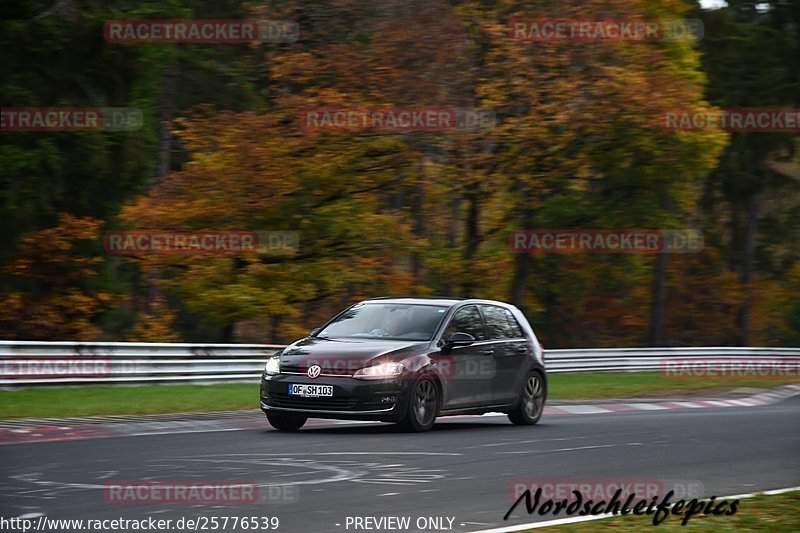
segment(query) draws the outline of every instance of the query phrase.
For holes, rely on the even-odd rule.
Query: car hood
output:
[[[323,374],[351,374],[357,370],[374,363],[377,358],[383,361],[397,360],[407,356],[417,354],[420,349],[427,346],[428,342],[396,340],[355,339],[331,339],[315,337],[308,337],[290,345],[281,353],[281,372],[306,372],[309,366],[320,365]]]

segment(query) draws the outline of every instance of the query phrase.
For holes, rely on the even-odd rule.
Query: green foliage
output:
[[[26,328],[6,312],[0,335],[52,338],[62,333],[79,338],[289,341],[354,299],[385,294],[439,294],[512,300],[526,311],[548,347],[646,344],[653,300],[654,256],[583,254],[519,257],[508,248],[508,233],[517,229],[703,229],[706,242],[704,253],[670,257],[665,283],[668,290],[665,330],[669,343],[726,344],[736,339],[735,316],[749,293],[758,343],[797,342],[798,250],[797,135],[679,131],[655,127],[657,117],[667,110],[798,106],[798,2],[729,1],[729,8],[702,12],[679,0],[553,0],[534,4],[509,1],[272,1],[62,2],[14,0],[3,4],[0,104],[15,107],[135,107],[143,110],[144,128],[135,132],[3,133],[0,160],[0,263],[6,265],[0,290],[21,317],[47,313],[45,329]],[[101,257],[87,277],[62,284],[22,277],[14,266],[25,260],[33,272],[49,272],[46,238],[69,244],[78,240],[65,215],[92,221],[96,240],[106,228],[298,231],[301,247],[295,255]],[[103,23],[110,19],[182,19],[289,19],[300,23],[300,40],[289,44],[117,44],[103,40]],[[495,128],[441,133],[308,132],[299,127],[305,108],[412,107],[491,108],[498,118]],[[509,18],[626,18],[635,13],[647,18],[702,17],[705,38],[654,42],[517,42],[507,38]],[[753,281],[739,280],[750,199],[763,199]],[[90,299],[60,320],[52,314],[76,294]]]

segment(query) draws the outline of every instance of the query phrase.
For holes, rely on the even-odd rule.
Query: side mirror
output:
[[[309,336],[312,337],[314,336],[321,331],[321,328],[315,328],[310,331]]]
[[[467,333],[461,332],[456,332],[451,335],[449,339],[445,339],[441,350],[445,353],[449,352],[453,347],[462,346],[467,346],[472,344],[477,340],[472,335]]]

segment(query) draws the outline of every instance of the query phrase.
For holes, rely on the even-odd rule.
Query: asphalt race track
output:
[[[0,445],[0,506],[3,516],[100,519],[247,516],[280,518],[278,531],[299,532],[367,530],[354,528],[353,517],[410,517],[410,531],[415,531],[418,518],[445,517],[442,522],[429,521],[423,530],[446,530],[452,518],[452,531],[473,531],[552,518],[527,515],[522,504],[507,522],[502,519],[512,502],[513,484],[545,480],[657,480],[668,486],[702,487],[703,497],[724,496],[800,485],[800,396],[771,405],[717,409],[681,409],[600,414],[547,415],[535,427],[514,427],[503,416],[445,418],[428,434],[400,434],[391,425],[318,421],[296,434],[277,433],[260,417],[239,428],[208,429],[199,424],[196,432],[176,424],[174,433]],[[183,503],[108,503],[103,489],[109,480],[256,482],[261,488],[258,503],[208,506]]]

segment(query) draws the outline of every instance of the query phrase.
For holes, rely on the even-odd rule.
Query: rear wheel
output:
[[[406,415],[399,423],[402,428],[409,431],[422,432],[429,431],[434,425],[439,405],[439,393],[434,379],[427,375],[421,375],[415,381],[412,387]]]
[[[267,411],[266,416],[270,424],[276,429],[280,431],[297,431],[304,425],[307,420],[307,417],[303,416],[281,413],[271,412]]]
[[[541,417],[544,407],[546,396],[546,384],[540,373],[533,371],[526,379],[521,392],[517,407],[512,411],[508,413],[508,417],[513,424],[520,425],[532,425],[537,423]]]

